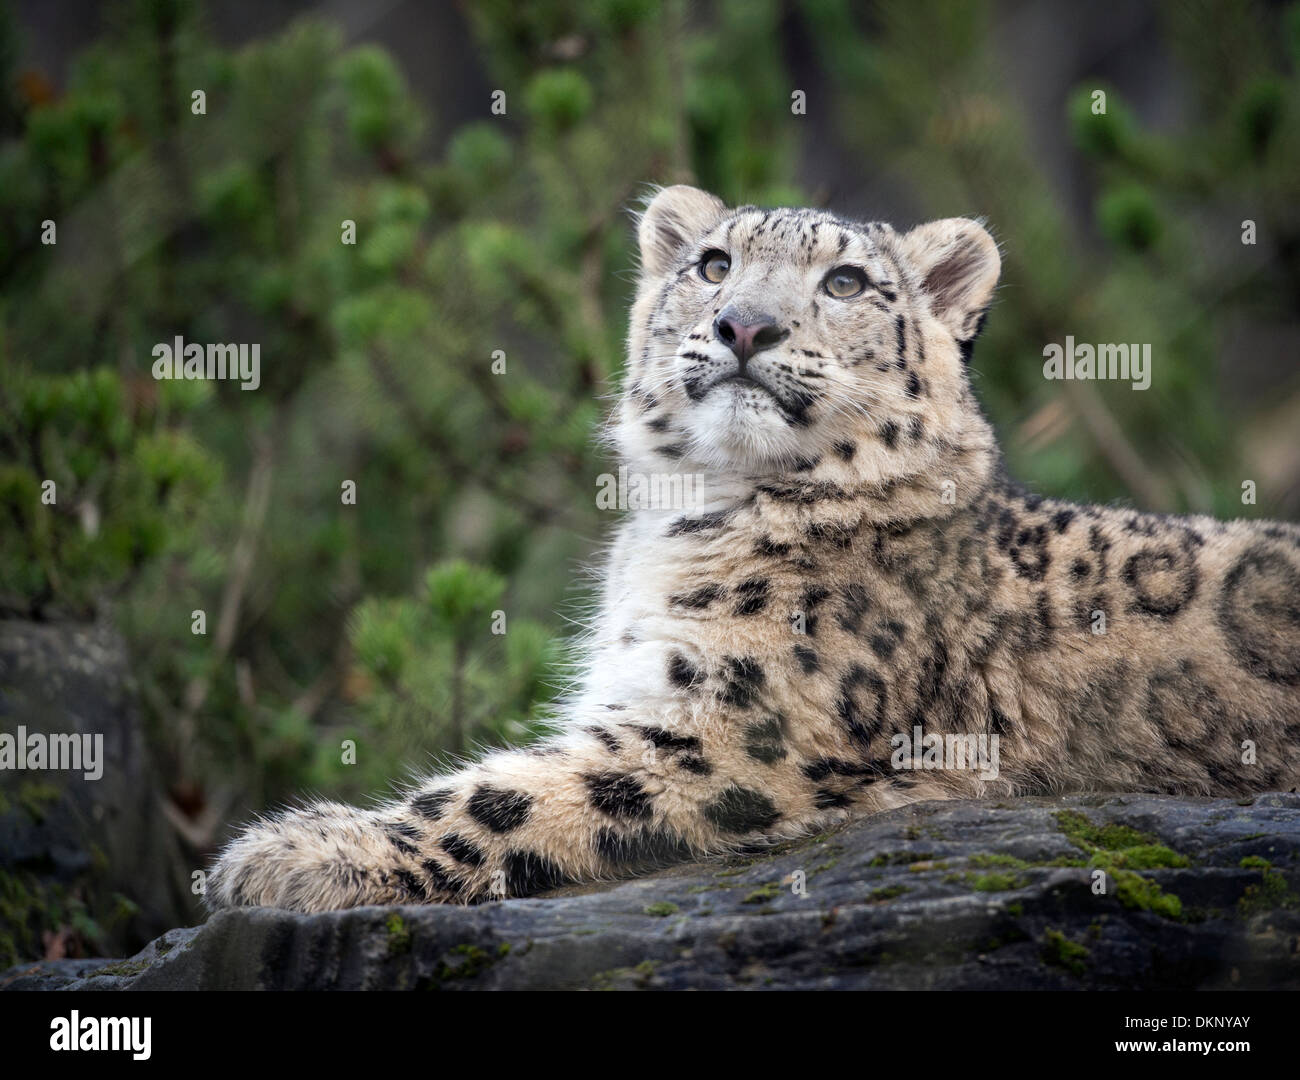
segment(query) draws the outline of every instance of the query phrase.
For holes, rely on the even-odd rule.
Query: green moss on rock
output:
[[[436,989],[446,982],[470,979],[478,977],[508,955],[512,947],[507,943],[503,943],[493,954],[480,946],[469,943],[463,943],[448,950],[446,956],[438,965],[432,977],[426,984],[429,989]]]
[[[1115,883],[1117,897],[1124,906],[1132,909],[1149,911],[1174,920],[1180,920],[1183,915],[1182,901],[1175,895],[1164,892],[1158,884],[1132,871],[1126,870],[1114,870],[1109,873]]]
[[[1263,868],[1261,881],[1257,884],[1248,885],[1238,901],[1238,910],[1240,914],[1247,917],[1283,908],[1294,908],[1300,898],[1290,890],[1287,880],[1283,874],[1271,868]]]
[[[390,956],[402,955],[410,951],[411,945],[411,933],[403,918],[396,912],[391,912],[387,917],[385,925],[387,936],[387,949]]]
[[[1076,975],[1082,975],[1086,970],[1086,965],[1090,952],[1085,946],[1071,940],[1063,933],[1054,929],[1048,929],[1045,933],[1040,953],[1045,963],[1065,969]]]
[[[1029,884],[1028,879],[1022,876],[1003,872],[994,872],[985,874],[968,874],[966,878],[967,884],[976,891],[989,892],[1010,891],[1023,888]]]
[[[935,856],[930,852],[912,852],[902,851],[883,853],[875,856],[868,865],[875,867],[906,865],[932,860]]]
[[[137,961],[121,961],[91,972],[91,976],[109,976],[134,977],[149,967],[150,962],[145,960]]]
[[[1160,843],[1156,838],[1125,825],[1113,824],[1097,825],[1079,811],[1065,810],[1053,814],[1059,827],[1069,840],[1089,856],[1087,866],[1105,871],[1114,882],[1116,896],[1125,907],[1152,912],[1174,920],[1183,919],[1183,904],[1177,896],[1166,892],[1155,882],[1135,872],[1140,869],[1185,868],[1191,866],[1191,860]]]
[[[1153,838],[1128,826],[1114,824],[1098,825],[1092,822],[1081,812],[1073,810],[1057,811],[1054,816],[1061,831],[1077,846],[1086,851],[1101,849],[1115,851],[1155,843]]]

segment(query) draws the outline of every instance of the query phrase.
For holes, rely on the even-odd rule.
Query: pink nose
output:
[[[716,336],[736,355],[742,369],[753,355],[777,344],[786,336],[786,331],[779,328],[774,320],[767,316],[761,315],[744,320],[725,312],[715,320],[714,329]]]

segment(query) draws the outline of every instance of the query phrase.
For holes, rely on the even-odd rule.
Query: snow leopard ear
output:
[[[684,185],[677,185],[660,189],[640,216],[638,228],[638,239],[643,276],[659,276],[673,267],[683,250],[720,220],[726,211],[725,204],[715,196],[697,188]]]
[[[978,332],[1000,274],[1001,262],[996,243],[980,222],[963,218],[949,218],[918,226],[899,238],[903,256],[917,274],[934,315],[950,330],[968,358],[970,346]]]

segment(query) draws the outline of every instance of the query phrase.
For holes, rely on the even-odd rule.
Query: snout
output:
[[[739,365],[738,375],[747,375],[746,368],[750,359],[758,352],[774,347],[788,336],[790,330],[779,325],[776,319],[767,314],[742,312],[735,308],[729,307],[721,312],[713,322],[713,331],[716,338],[731,350]]]

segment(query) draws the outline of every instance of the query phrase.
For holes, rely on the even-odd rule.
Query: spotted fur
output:
[[[628,369],[613,431],[630,472],[701,474],[704,493],[693,506],[634,511],[620,524],[606,570],[603,599],[581,682],[544,754],[503,750],[368,811],[321,802],[260,821],[237,838],[217,861],[207,894],[215,907],[256,903],[310,911],[370,903],[470,902],[640,871],[702,853],[807,833],[916,800],[1110,789],[1227,796],[1300,784],[1300,531],[1293,525],[1157,515],[1074,504],[1029,494],[1004,475],[994,437],[971,392],[967,366],[999,273],[998,249],[977,222],[950,219],[902,233],[813,210],[729,209],[707,193],[679,187],[660,191],[639,221],[642,272],[630,324]],[[927,733],[998,735],[1001,772],[899,770],[890,739],[917,726]],[[717,330],[723,316],[771,322],[773,343],[741,361]],[[826,275],[840,265],[857,268],[865,287],[849,300],[827,295]],[[724,252],[731,266],[721,283],[700,275],[708,251]]]

